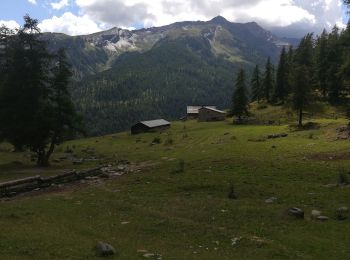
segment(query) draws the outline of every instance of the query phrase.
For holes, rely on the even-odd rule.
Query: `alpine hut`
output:
[[[203,107],[204,106],[187,106],[187,115],[186,119],[198,119],[199,117],[199,109]],[[216,109],[216,107],[214,106],[205,106],[208,108]]]
[[[162,131],[170,127],[171,125],[171,123],[163,119],[156,119],[158,120],[144,121],[139,122],[131,127],[131,134],[136,134],[149,132],[153,132]]]
[[[224,121],[226,116],[226,112],[224,111],[219,110],[215,108],[209,107],[201,107],[199,110],[198,121],[203,122],[220,121]]]

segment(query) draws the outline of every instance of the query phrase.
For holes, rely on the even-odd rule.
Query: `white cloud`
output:
[[[16,21],[12,20],[4,21],[6,20],[0,20],[0,26],[4,25],[10,29],[16,29],[20,27],[20,26]]]
[[[28,0],[29,3],[36,5],[37,4],[36,0]]]
[[[64,33],[70,35],[79,35],[88,34],[100,31],[106,28],[100,26],[86,15],[80,16],[75,15],[70,12],[66,12],[60,17],[55,16],[49,19],[45,19],[39,24],[39,28],[44,32],[59,32]]]
[[[342,19],[341,0],[249,0],[145,0],[75,0],[76,4],[81,10],[82,14],[87,15],[98,22],[105,23],[111,26],[121,26],[128,27],[137,25],[152,26],[159,26],[168,24],[179,21],[190,20],[208,20],[220,14],[232,22],[246,22],[255,21],[268,28],[298,25],[302,25],[302,29],[312,30],[327,26],[327,23],[333,24],[340,23]]]
[[[62,1],[52,3],[50,4],[53,9],[58,10],[59,10],[69,5],[68,0],[60,0]]]

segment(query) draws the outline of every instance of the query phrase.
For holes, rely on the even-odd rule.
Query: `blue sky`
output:
[[[222,0],[1,0],[0,22],[12,27],[21,25],[23,15],[27,13],[40,20],[40,28],[44,31],[50,31],[61,32],[72,35],[91,33],[116,26],[124,28],[135,28],[166,25],[174,22],[188,20],[208,20],[220,14],[232,22],[245,22],[256,21],[265,28],[273,30],[277,28],[288,36],[296,36],[288,33],[296,33],[303,34],[307,31],[318,31],[324,28],[328,29],[335,24],[342,26],[348,21],[345,9],[340,0]]]

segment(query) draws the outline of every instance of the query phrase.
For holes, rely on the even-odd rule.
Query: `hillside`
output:
[[[255,64],[263,65],[269,55],[275,63],[282,47],[289,44],[276,37],[253,22],[244,24],[232,23],[221,17],[217,17],[207,22],[183,22],[157,28],[153,28],[131,31],[114,28],[110,30],[90,35],[74,37],[52,34],[44,35],[49,39],[51,48],[66,47],[69,59],[73,66],[76,81],[72,87],[72,93],[78,109],[85,117],[88,131],[90,135],[99,135],[127,129],[136,121],[164,117],[168,119],[177,119],[184,116],[186,105],[215,105],[221,108],[227,108],[230,102],[233,91],[233,79],[237,70],[242,67],[246,68],[249,73]]]
[[[267,56],[271,56],[274,61],[276,61],[281,47],[289,44],[287,39],[280,39],[253,22],[244,24],[238,23],[232,23],[220,16],[206,22],[180,22],[165,26],[130,31],[125,29],[115,28],[89,35],[75,36],[70,36],[62,34],[50,33],[44,33],[45,39],[49,40],[49,45],[52,50],[56,50],[61,47],[65,48],[68,54],[69,58],[74,70],[76,79],[81,79],[85,76],[94,74],[110,68],[115,60],[125,53],[143,53],[152,49],[156,44],[165,39],[174,39],[182,37],[200,37],[206,40],[210,45],[211,51],[217,56],[223,56],[224,58],[233,62],[246,62],[254,64],[264,62]]]
[[[247,126],[234,126],[229,121],[216,123],[174,122],[171,129],[161,134],[157,133],[132,136],[125,133],[68,142],[59,147],[54,156],[53,168],[44,171],[34,168],[27,153],[10,153],[11,146],[0,144],[0,180],[6,180],[40,174],[47,175],[74,168],[90,168],[100,164],[123,165],[128,169],[124,175],[90,179],[71,185],[63,185],[41,190],[0,202],[1,252],[3,258],[48,258],[52,259],[75,258],[95,258],[95,253],[93,249],[97,241],[104,241],[113,245],[122,259],[136,259],[152,253],[158,259],[250,259],[294,258],[311,259],[349,258],[349,219],[341,221],[337,218],[336,208],[349,206],[348,184],[338,182],[348,178],[346,171],[349,165],[349,140],[337,140],[338,128],[348,123],[339,113],[331,119],[318,116],[310,121],[319,124],[320,128],[307,131],[295,131],[286,124],[278,126],[255,125]],[[298,220],[286,213],[290,207],[298,207],[304,210],[306,219]],[[257,117],[275,113],[286,114],[283,110],[277,111],[270,108],[255,110]],[[319,210],[330,220],[322,222],[311,218],[311,210]],[[268,134],[287,133],[287,138],[267,139]],[[70,156],[86,159],[82,165],[73,165]],[[228,199],[228,195],[232,184],[237,200]],[[151,145],[155,138],[160,138],[161,143]],[[93,161],[92,157],[101,158]]]

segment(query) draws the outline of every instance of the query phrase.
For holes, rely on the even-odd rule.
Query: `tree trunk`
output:
[[[299,121],[298,125],[301,129],[302,125],[303,115],[303,110],[301,107],[299,110]]]
[[[38,160],[37,165],[41,167],[46,167],[50,166],[49,160],[51,156],[54,151],[56,141],[57,137],[57,134],[56,134],[52,137],[51,141],[50,146],[47,152],[45,152],[45,149],[42,149],[42,150],[38,152]]]
[[[50,147],[45,156],[45,163],[46,165],[44,166],[49,166],[49,159],[53,152],[54,152],[55,144],[57,136],[58,135],[54,135],[52,138],[51,142]]]
[[[45,166],[44,164],[45,158],[44,160],[45,154],[45,150],[43,149],[38,149],[37,154],[37,166],[41,167]]]

